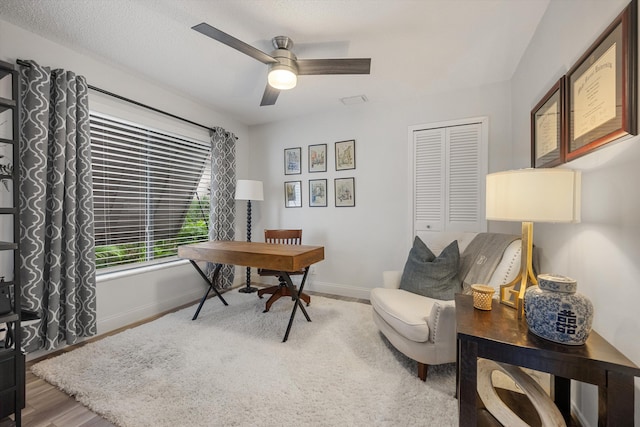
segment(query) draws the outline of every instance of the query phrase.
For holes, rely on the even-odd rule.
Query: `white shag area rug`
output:
[[[234,291],[223,294],[230,306],[225,307],[215,296],[206,302],[197,320],[192,321],[194,306],[36,364],[32,368],[33,373],[58,387],[113,423],[123,427],[164,426],[453,426],[458,424],[454,364],[431,366],[426,383],[419,380],[415,363],[393,349],[375,327],[369,305],[313,296],[308,311],[312,321],[308,323],[299,309],[287,342],[282,341],[293,303],[290,299],[281,299],[273,305],[269,313],[263,313],[265,299]]]

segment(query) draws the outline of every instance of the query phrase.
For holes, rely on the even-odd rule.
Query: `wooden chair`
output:
[[[258,269],[259,276],[274,276],[278,277],[279,283],[278,285],[260,289],[257,294],[262,299],[264,294],[272,294],[266,303],[264,312],[268,312],[272,304],[280,298],[286,296],[292,296],[283,278],[278,271],[263,269]],[[265,229],[265,243],[278,244],[290,244],[301,245],[302,229],[287,229],[273,230]],[[310,303],[310,296],[302,292],[298,297],[309,305]],[[303,275],[306,271],[303,270],[289,273],[291,275]]]

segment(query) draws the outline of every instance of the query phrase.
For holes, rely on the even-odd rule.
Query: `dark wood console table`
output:
[[[472,295],[460,295],[455,296],[458,346],[458,376],[459,426],[476,426],[478,418],[477,405],[477,358],[479,357],[544,372],[551,373],[551,396],[570,426],[571,420],[570,379],[597,385],[599,390],[598,426],[613,426],[634,425],[634,376],[640,377],[640,368],[622,354],[593,330],[586,343],[580,346],[561,345],[541,338],[529,332],[526,321],[517,319],[515,310],[494,300],[490,311],[474,310]]]

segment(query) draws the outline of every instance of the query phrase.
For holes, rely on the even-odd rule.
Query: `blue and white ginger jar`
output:
[[[529,329],[532,333],[548,340],[563,344],[574,345],[581,345],[585,343],[591,331],[593,316],[593,305],[587,297],[577,292],[577,282],[573,279],[559,275],[541,274],[538,277],[538,286],[529,287],[525,293],[524,300],[524,306],[525,316]]]

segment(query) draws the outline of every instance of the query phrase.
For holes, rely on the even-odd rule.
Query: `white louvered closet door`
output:
[[[462,125],[418,130],[414,131],[414,234],[427,231],[486,231],[486,222],[484,212],[484,180],[487,172],[486,150],[486,144],[483,140],[483,123],[473,123]]]
[[[419,231],[440,231],[444,230],[445,206],[443,202],[445,195],[445,173],[446,169],[445,158],[445,152],[446,128],[415,131],[414,134],[414,236]]]

